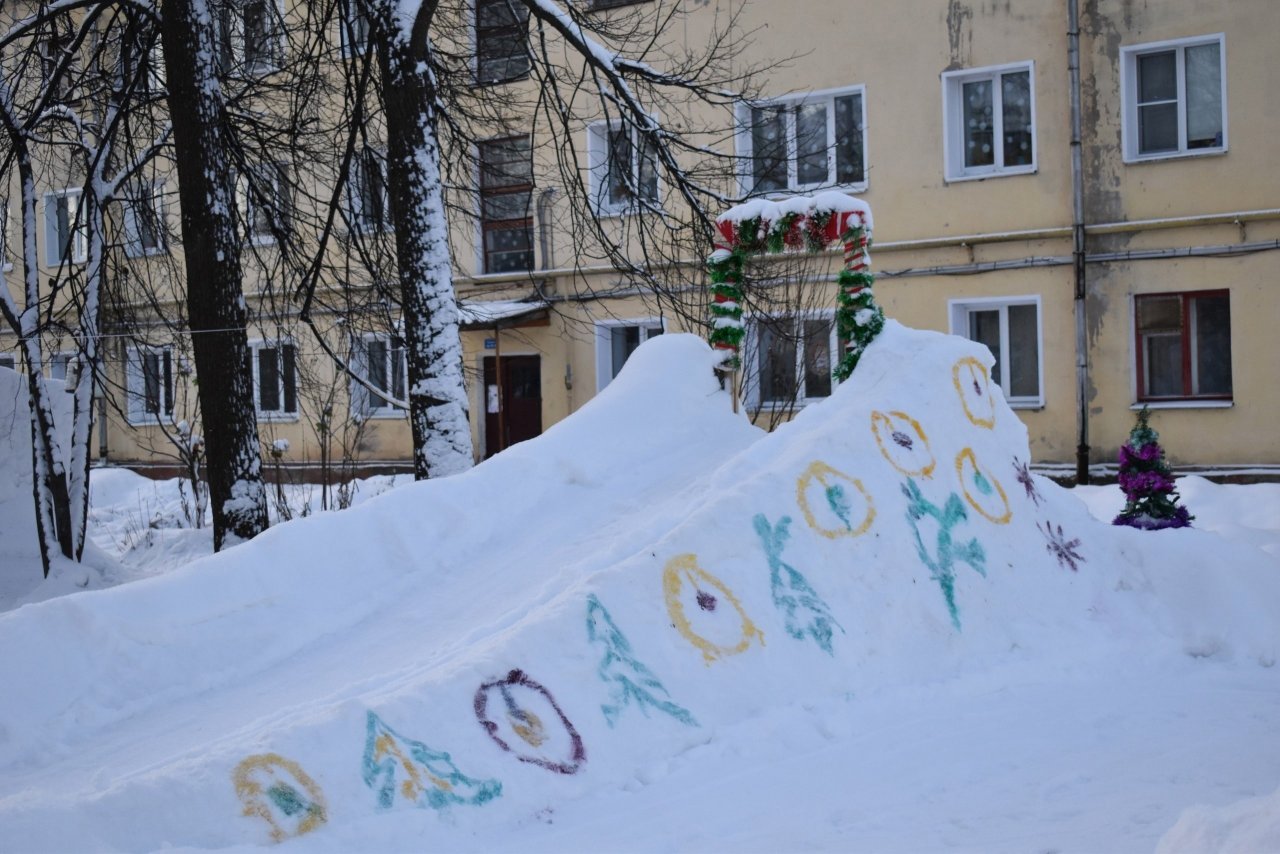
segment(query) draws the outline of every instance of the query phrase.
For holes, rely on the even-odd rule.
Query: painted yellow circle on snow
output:
[[[957,455],[955,463],[956,470],[963,494],[966,500],[978,513],[995,524],[1007,524],[1011,519],[1012,512],[1005,492],[997,479],[981,469],[971,448],[965,448]]]
[[[695,553],[675,555],[666,565],[663,576],[663,585],[667,610],[675,628],[700,651],[708,664],[720,657],[739,654],[747,650],[753,639],[764,645],[764,635],[749,618],[738,599],[722,581],[699,567]]]
[[[871,415],[872,430],[882,455],[898,471],[908,476],[930,477],[937,465],[930,448],[928,439],[919,423],[907,413],[899,411],[888,412],[873,411]]]
[[[327,809],[322,791],[315,782],[296,762],[274,753],[248,756],[235,767],[232,777],[236,792],[243,805],[243,815],[260,817],[269,825],[271,839],[277,843],[289,837],[304,835],[327,821]]]
[[[872,498],[859,480],[841,472],[820,461],[813,461],[797,480],[797,502],[808,525],[824,537],[833,539],[846,536],[855,538],[866,532],[874,520],[876,513]]]
[[[952,369],[953,383],[960,398],[966,416],[974,425],[993,430],[995,422],[995,409],[990,387],[990,376],[987,368],[976,357],[964,357],[956,362]]]

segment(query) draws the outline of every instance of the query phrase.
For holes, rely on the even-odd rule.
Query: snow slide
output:
[[[990,379],[991,354],[967,341],[889,323],[848,382],[779,431],[765,435],[734,414],[711,374],[711,350],[693,336],[661,336],[639,348],[615,382],[573,418],[462,475],[402,488],[344,512],[301,519],[170,575],[22,607],[0,619],[0,850],[147,850],[177,845],[211,850],[281,841],[313,850],[452,850],[477,846],[481,828],[504,827],[508,845],[554,820],[558,808],[604,792],[622,793],[713,757],[728,774],[772,773],[753,760],[767,738],[792,739],[807,707],[866,703],[897,689],[928,700],[930,686],[1040,662],[1189,655],[1256,669],[1273,665],[1280,645],[1280,578],[1266,555],[1194,530],[1150,534],[1101,524],[1054,484],[1029,473],[1027,434]]]

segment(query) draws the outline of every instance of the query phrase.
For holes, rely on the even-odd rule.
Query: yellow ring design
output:
[[[832,539],[844,536],[856,537],[866,532],[874,520],[876,513],[872,498],[859,480],[841,472],[820,461],[813,461],[797,480],[797,502],[808,525],[823,536]],[[867,504],[866,516],[856,528],[826,528],[819,524],[809,505],[807,492],[811,483],[815,479],[825,488],[829,489],[832,485],[828,480],[842,480],[852,485],[863,497]]]
[[[994,402],[990,390],[990,376],[987,368],[976,357],[964,357],[956,362],[953,368],[953,383],[960,398],[965,414],[971,422],[977,426],[992,430],[995,424],[995,411]],[[961,379],[961,373],[962,367],[968,367],[970,372],[969,378],[975,383],[980,381],[985,390],[984,394],[991,411],[990,418],[979,418],[970,408]]]
[[[887,414],[879,411],[873,411],[871,415],[872,430],[880,450],[885,459],[898,471],[910,477],[930,477],[936,466],[936,461],[932,453],[927,436],[918,422],[906,413],[899,411],[892,411]],[[892,431],[893,424],[892,417],[908,422],[915,431],[922,442],[929,459],[928,463],[917,469],[908,469],[901,466],[894,460],[884,442],[881,432],[881,421]]]
[[[327,809],[322,791],[314,781],[296,762],[274,753],[252,755],[239,763],[233,773],[233,781],[237,794],[244,806],[243,815],[248,816],[259,816],[271,826],[270,836],[275,843],[291,836],[301,836],[315,829],[327,820]],[[270,808],[265,801],[262,786],[250,777],[251,772],[261,769],[275,777],[274,770],[277,766],[287,772],[306,792],[315,807],[298,825],[296,833],[291,834],[279,826]]]
[[[667,609],[675,627],[688,640],[701,651],[707,664],[722,656],[734,655],[745,652],[754,637],[764,646],[764,636],[747,615],[740,602],[722,581],[698,567],[696,554],[688,553],[675,556],[666,565],[663,576],[663,585]],[[735,647],[718,646],[695,632],[685,612],[679,597],[686,578],[698,588],[704,584],[717,589],[738,613],[741,620],[742,639]]]
[[[971,448],[965,448],[956,457],[956,472],[965,500],[983,517],[996,524],[1007,524],[1011,519],[1012,513],[1007,496],[998,480],[982,471]],[[979,475],[991,483],[999,496],[1004,507],[1004,513],[999,516],[992,515],[984,510],[970,492],[967,484],[963,475],[963,467],[966,458],[973,467],[975,474]]]

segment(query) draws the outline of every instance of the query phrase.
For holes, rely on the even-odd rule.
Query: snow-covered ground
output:
[[[228,849],[285,840],[290,850],[765,851],[1146,851],[1280,851],[1280,486],[1229,487],[1189,478],[1178,481],[1197,527],[1152,533],[1108,526],[1121,501],[1115,487],[1066,490],[1026,472],[1027,433],[986,378],[990,355],[970,342],[889,324],[849,382],[781,430],[765,435],[731,412],[710,374],[711,351],[692,336],[663,336],[643,345],[608,389],[577,415],[461,476],[420,484],[366,483],[358,507],[281,524],[251,542],[196,562],[208,534],[176,527],[178,488],[115,471],[95,472],[92,517],[99,569],[70,570],[9,600],[41,600],[0,616],[0,851]],[[12,530],[4,528],[0,576],[13,573]]]

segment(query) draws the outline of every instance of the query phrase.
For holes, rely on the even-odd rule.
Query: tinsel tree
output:
[[[1149,410],[1143,406],[1127,443],[1120,448],[1118,482],[1126,497],[1126,504],[1123,510],[1112,522],[1116,525],[1125,525],[1146,530],[1188,527],[1193,518],[1185,507],[1178,504],[1178,495],[1172,474],[1158,440],[1158,433],[1149,426]]]

